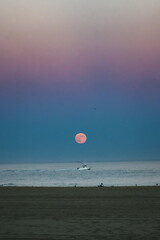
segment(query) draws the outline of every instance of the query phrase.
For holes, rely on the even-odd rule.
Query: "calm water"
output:
[[[0,164],[0,185],[7,186],[76,186],[96,186],[102,182],[105,186],[127,186],[142,185],[160,185],[160,162],[156,161],[154,162],[150,162],[113,162],[89,163],[88,165],[92,169],[89,171],[78,171],[76,167],[80,167],[79,163],[67,163],[33,164]]]

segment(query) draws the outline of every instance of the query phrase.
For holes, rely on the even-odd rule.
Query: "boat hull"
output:
[[[85,170],[91,170],[91,168],[87,167],[81,167],[79,168],[76,169],[82,171]]]

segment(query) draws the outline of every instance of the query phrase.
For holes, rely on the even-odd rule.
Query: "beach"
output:
[[[67,239],[70,240],[74,239],[77,240],[81,239],[85,240],[120,239],[152,239],[156,240],[160,239],[160,186],[146,187],[133,186],[135,187],[48,187],[0,187],[0,239],[32,239],[36,240],[47,239],[63,240]]]

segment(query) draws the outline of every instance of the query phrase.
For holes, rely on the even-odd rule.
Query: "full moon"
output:
[[[80,144],[82,144],[86,142],[87,138],[85,134],[83,133],[78,133],[75,137],[75,141]]]

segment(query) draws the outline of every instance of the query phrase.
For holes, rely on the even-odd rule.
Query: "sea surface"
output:
[[[0,164],[0,186],[61,186],[65,187],[70,186],[96,186],[102,183],[106,186],[149,186],[160,185],[160,161],[139,161],[135,162],[92,162],[88,163],[88,166],[91,167],[91,170],[80,171],[76,169],[82,165],[78,163],[60,163],[38,164]]]

